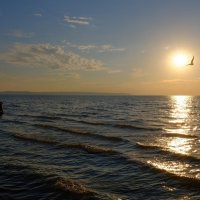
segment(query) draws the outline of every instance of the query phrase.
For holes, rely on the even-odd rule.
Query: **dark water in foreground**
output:
[[[169,97],[161,97],[89,96],[0,96],[0,100],[4,102],[4,115],[0,117],[0,199],[41,200],[89,200],[122,200],[145,199],[177,199],[181,200],[200,199],[200,97],[175,96]]]

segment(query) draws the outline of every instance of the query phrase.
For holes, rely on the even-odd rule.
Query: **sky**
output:
[[[200,95],[200,52],[200,0],[194,0],[91,0],[0,0],[0,91],[21,91],[44,92],[87,92],[126,93],[134,95]],[[174,57],[180,53],[185,55],[190,63],[190,58],[195,57],[193,66],[178,67],[172,61]]]

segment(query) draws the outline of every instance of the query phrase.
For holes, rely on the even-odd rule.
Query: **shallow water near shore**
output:
[[[66,199],[71,200],[88,199],[123,200],[146,199],[200,199],[200,97],[184,96],[96,96],[59,95],[0,95],[0,101],[4,102],[4,113],[0,118],[0,199],[20,199],[35,199],[42,200],[46,199],[59,200]]]

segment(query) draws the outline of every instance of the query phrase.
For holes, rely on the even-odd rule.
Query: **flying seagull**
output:
[[[187,67],[189,65],[194,65],[194,55],[190,63],[188,65],[187,63]]]

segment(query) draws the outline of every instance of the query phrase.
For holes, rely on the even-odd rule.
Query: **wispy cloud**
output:
[[[57,69],[65,71],[91,70],[93,71],[100,70],[105,70],[104,64],[100,61],[95,59],[89,59],[69,51],[66,51],[63,46],[58,45],[44,44],[16,44],[8,51],[0,54],[0,61],[15,65],[27,66],[36,67],[45,67],[53,69]]]
[[[81,45],[73,44],[69,42],[65,43],[70,47],[75,48],[82,51],[87,52],[91,51],[92,49],[92,51],[103,52],[111,52],[116,51],[121,52],[125,51],[125,48],[117,48],[113,46],[108,44],[106,45],[91,45],[93,44],[85,45]]]
[[[34,13],[33,15],[37,17],[42,17],[42,14],[40,13]]]
[[[125,48],[118,48],[114,47],[111,45],[103,45],[99,46],[99,52],[103,52],[110,51],[110,52],[115,51],[125,51]]]
[[[176,83],[174,84],[179,83],[186,83],[193,82],[197,82],[199,78],[195,79],[168,79],[160,81],[163,83],[169,84],[167,83],[173,83],[171,84]]]
[[[69,78],[76,79],[77,80],[81,79],[81,77],[80,73],[76,71],[75,73],[75,71],[71,72],[67,71],[66,72],[62,71],[61,70],[59,74],[58,72],[59,78],[59,80],[65,80]]]
[[[64,22],[68,23],[72,25],[89,25],[92,20],[92,18],[87,17],[83,17],[69,16],[64,16]]]
[[[118,70],[107,70],[108,73],[111,74],[121,73],[123,71],[116,69]]]
[[[34,36],[36,34],[32,32],[25,32],[21,30],[16,30],[12,31],[6,34],[9,36],[15,37],[18,38],[30,38]]]

